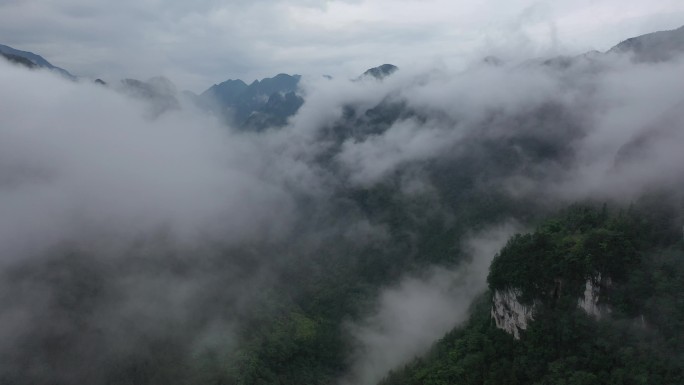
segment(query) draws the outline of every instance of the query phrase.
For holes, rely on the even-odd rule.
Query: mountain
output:
[[[383,64],[383,65],[366,70],[362,76],[369,76],[373,77],[377,79],[382,79],[392,74],[398,70],[398,67],[391,64]]]
[[[214,85],[199,95],[188,95],[200,107],[214,113],[222,118],[226,123],[242,129],[261,130],[271,126],[281,126],[285,124],[288,117],[293,116],[303,103],[303,99],[296,93],[301,76],[297,75],[278,74],[274,77],[254,81],[248,85],[240,79],[230,80]]]
[[[278,74],[274,77],[254,81],[248,85],[240,79],[230,79],[226,81],[212,86],[199,95],[186,92],[186,96],[203,109],[211,111],[219,116],[228,124],[244,129],[260,131],[269,127],[277,127],[285,125],[288,118],[296,113],[305,101],[297,92],[301,76],[297,75]],[[399,68],[390,64],[383,65],[369,69],[357,79],[367,76],[373,77],[380,80],[394,73]]]
[[[38,66],[37,65],[28,59],[24,57],[0,52],[0,56],[4,57],[7,60],[16,64],[22,65],[28,68],[35,68]]]
[[[283,94],[279,92],[274,92],[268,99],[266,104],[253,111],[244,122],[243,126],[252,130],[259,131],[269,127],[280,127],[285,125],[289,117],[295,115],[304,102],[303,98],[294,92],[290,92]]]
[[[289,111],[285,110],[281,111],[269,109],[269,101],[274,94],[279,94],[283,95],[292,93],[294,95],[299,83],[301,77],[298,75],[279,74],[272,78],[265,78],[260,81],[255,80],[237,96],[232,105],[234,109],[233,112],[235,121],[246,123],[248,118],[255,112],[259,111],[273,115],[277,117],[284,118],[288,117],[290,112],[295,113],[296,111]]]
[[[150,113],[152,117],[156,117],[168,110],[180,109],[180,103],[177,97],[177,91],[175,86],[171,81],[164,77],[154,77],[146,81],[142,81],[135,79],[123,79],[116,89],[135,98],[143,100],[150,106]],[[102,85],[106,85],[100,80]]]
[[[567,55],[527,61],[524,65],[532,66],[541,65],[561,70],[567,69],[577,65],[586,64],[595,71],[605,68],[605,61],[614,55],[631,55],[631,59],[638,63],[652,63],[668,61],[684,54],[684,26],[674,30],[655,32],[627,39],[616,45],[605,52],[591,51],[579,55],[571,56]],[[487,57],[484,61],[489,63],[492,57]]]
[[[658,62],[670,60],[676,56],[681,55],[684,51],[684,26],[674,30],[655,32],[628,39],[611,48],[607,53],[628,53],[632,54],[635,61],[640,62]]]
[[[40,56],[30,52],[18,50],[8,46],[0,44],[0,53],[11,61],[13,61],[31,67],[33,67],[27,63],[32,63],[35,67],[48,69],[60,74],[61,75],[72,80],[76,80],[76,77],[63,69],[55,66],[48,62],[47,60]],[[17,59],[19,58],[22,58],[26,60]]]
[[[249,87],[246,83],[239,79],[235,80],[230,79],[226,81],[212,86],[200,95],[203,98],[208,98],[219,102],[226,105],[235,103],[236,99]]]
[[[684,306],[681,300],[682,280],[684,273],[683,246],[679,213],[682,208],[662,203],[664,197],[656,195],[638,202],[629,210],[610,211],[605,207],[573,206],[554,215],[532,232],[514,236],[492,261],[489,277],[489,291],[473,306],[471,319],[462,327],[455,329],[438,342],[430,353],[387,377],[381,385],[483,384],[680,384],[684,374],[683,348]]]

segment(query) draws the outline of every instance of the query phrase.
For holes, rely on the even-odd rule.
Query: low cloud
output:
[[[141,101],[132,100],[98,85],[71,83],[45,73],[25,71],[2,64],[3,91],[0,96],[3,109],[0,150],[2,165],[0,177],[1,206],[0,237],[5,257],[17,254],[8,249],[49,247],[60,241],[83,238],[87,234],[111,238],[133,238],[161,230],[188,241],[220,241],[228,244],[271,233],[275,237],[285,234],[293,213],[292,195],[282,187],[288,170],[277,170],[278,164],[265,155],[268,151],[252,137],[235,135],[210,118],[200,116],[189,109],[173,110],[151,120],[146,112],[148,106]]]
[[[472,300],[486,289],[486,278],[490,262],[509,237],[520,230],[519,225],[511,223],[493,228],[472,236],[464,244],[463,248],[469,261],[453,268],[434,267],[419,276],[411,276],[404,279],[395,286],[386,289],[380,293],[376,310],[364,320],[348,325],[348,329],[358,345],[354,358],[351,371],[340,383],[345,384],[356,384],[360,385],[375,384],[391,370],[426,352],[433,343],[469,316],[468,310]]]

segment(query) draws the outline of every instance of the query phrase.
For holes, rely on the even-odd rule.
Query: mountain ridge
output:
[[[76,80],[78,78],[73,75],[66,70],[62,68],[55,66],[41,56],[31,52],[19,50],[12,47],[6,45],[0,44],[0,53],[7,55],[11,55],[19,57],[24,58],[32,63],[37,67],[41,68],[45,68],[56,72],[63,76],[72,80]]]
[[[638,62],[657,62],[669,60],[678,55],[684,52],[684,26],[674,29],[654,32],[630,38],[619,43],[605,53],[630,53],[634,55],[634,59]]]

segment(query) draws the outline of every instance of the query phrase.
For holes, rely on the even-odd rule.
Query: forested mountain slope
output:
[[[490,290],[473,305],[473,315],[465,325],[452,331],[435,345],[431,353],[389,376],[381,384],[680,384],[684,379],[684,340],[681,332],[684,307],[681,298],[684,273],[684,243],[681,232],[681,207],[664,204],[660,195],[657,202],[645,200],[627,208],[616,210],[574,205],[547,220],[532,233],[514,236],[493,261],[488,279]],[[533,308],[526,330],[521,330],[519,340],[501,330],[492,319],[493,293],[516,288],[522,303]],[[598,276],[600,297],[596,300],[601,312],[592,313],[581,306],[586,292],[585,282]]]

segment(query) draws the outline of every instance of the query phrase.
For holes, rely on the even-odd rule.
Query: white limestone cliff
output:
[[[595,276],[588,279],[585,284],[585,289],[583,297],[578,299],[578,307],[582,308],[586,313],[598,319],[600,317],[611,310],[599,304],[602,285],[603,286],[611,286],[611,281],[609,277],[603,282],[601,273],[600,273]]]
[[[533,313],[534,305],[529,306],[521,304],[519,301],[520,291],[517,289],[508,289],[503,291],[495,291],[493,299],[493,305],[491,314],[495,321],[497,327],[513,335],[515,339],[520,339],[520,330],[526,330],[529,321],[533,320]]]
[[[599,299],[600,295],[600,273],[597,278],[590,278],[586,281],[585,286],[584,296],[578,299],[578,306],[583,309],[586,313],[595,317],[599,318],[601,314],[598,304]]]
[[[495,322],[497,327],[514,336],[515,339],[520,339],[520,331],[527,329],[528,323],[534,319],[533,315],[535,304],[527,305],[520,303],[519,299],[522,294],[520,290],[515,288],[510,288],[505,290],[496,290],[494,293],[491,315]],[[602,287],[609,287],[612,283],[609,277],[604,279],[600,273],[590,277],[585,283],[585,289],[583,297],[578,298],[577,304],[579,308],[583,309],[586,313],[598,319],[610,312],[609,308],[599,303]],[[557,291],[562,285],[562,281],[557,281]]]

